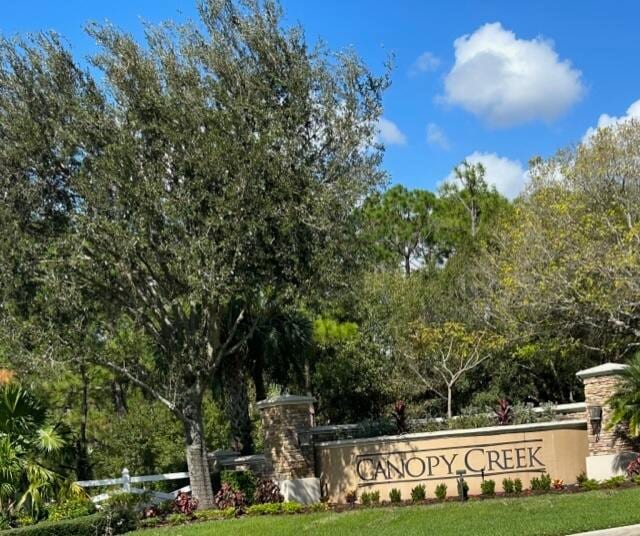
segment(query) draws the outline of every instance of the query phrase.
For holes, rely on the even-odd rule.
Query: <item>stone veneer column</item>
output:
[[[285,395],[257,402],[257,406],[261,413],[263,440],[268,473],[278,482],[285,499],[305,503],[317,502],[320,498],[320,487],[319,480],[315,475],[315,458],[310,429],[314,426],[313,418],[314,412],[313,408],[314,398],[305,396]]]
[[[584,383],[586,414],[589,455],[586,460],[587,476],[599,480],[625,473],[625,469],[630,459],[634,457],[631,446],[616,435],[615,430],[608,428],[611,411],[607,401],[615,392],[621,380],[620,375],[627,365],[611,363],[608,363],[578,372],[577,375]],[[600,425],[599,433],[594,433],[593,424],[590,419],[589,408],[593,406],[598,406],[602,408],[602,418]]]

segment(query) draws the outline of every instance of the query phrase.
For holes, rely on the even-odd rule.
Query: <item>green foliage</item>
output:
[[[627,481],[625,477],[621,475],[617,475],[619,476],[614,476],[607,479],[600,483],[600,487],[607,489],[611,489],[620,487],[626,483]]]
[[[640,437],[640,352],[631,361],[626,369],[621,374],[622,380],[618,386],[616,391],[608,402],[612,410],[611,414],[607,422],[607,426],[611,429],[624,425],[628,430],[628,434],[634,439]]]
[[[537,491],[548,492],[551,488],[552,480],[549,474],[543,473],[540,477],[536,477],[532,478],[530,482],[530,486],[532,491]]]
[[[328,346],[340,343],[356,338],[358,334],[358,328],[357,324],[350,322],[339,322],[331,318],[319,318],[314,321],[313,328],[313,338],[316,343],[321,346]]]
[[[376,491],[371,491],[367,492],[367,491],[361,493],[360,500],[363,505],[368,506],[372,504],[378,504],[380,501],[380,493],[377,489]]]
[[[180,513],[172,513],[166,517],[166,522],[172,525],[179,525],[187,523],[191,519],[188,515]]]
[[[389,498],[391,502],[391,503],[396,504],[401,502],[401,494],[400,490],[396,488],[392,488],[389,493]]]
[[[0,513],[8,515],[26,509],[34,519],[39,517],[45,501],[78,490],[71,490],[59,466],[65,442],[59,431],[47,421],[47,413],[44,406],[33,394],[16,383],[11,382],[0,386]]]
[[[447,495],[447,486],[445,483],[441,483],[436,486],[435,490],[435,494],[436,498],[440,501],[444,501],[446,499]]]
[[[97,534],[122,534],[135,529],[135,522],[130,518],[111,514],[107,513],[98,513],[69,520],[55,521],[46,521],[30,526],[13,530],[11,534],[30,536],[94,536]]]
[[[321,512],[325,512],[329,510],[329,506],[327,503],[323,502],[317,502],[309,505],[308,508],[309,512],[315,512],[313,513]]]
[[[597,480],[593,479],[588,479],[588,478],[583,480],[583,481],[579,483],[580,488],[586,491],[594,491],[600,489],[600,484]]]
[[[97,510],[95,506],[87,497],[78,497],[76,498],[68,499],[63,501],[59,501],[52,504],[47,507],[47,519],[51,521],[58,521],[68,519],[72,519],[92,514]]]
[[[502,482],[502,486],[504,493],[509,494],[514,493],[515,489],[513,480],[509,478],[505,478]]]
[[[282,503],[265,503],[261,504],[256,504],[249,506],[246,510],[247,515],[269,515],[278,514],[282,513],[283,509]]]
[[[516,478],[513,483],[514,493],[518,494],[522,493],[523,489],[523,484],[521,479],[520,478]]]
[[[483,480],[480,485],[482,495],[488,496],[492,496],[495,495],[495,481],[490,479],[486,479],[488,480]]]
[[[250,471],[222,471],[221,476],[221,483],[229,485],[234,490],[243,494],[247,498],[253,500],[256,491],[257,479],[254,473]]]
[[[378,262],[385,264],[393,269],[401,266],[407,275],[417,266],[423,263],[434,267],[440,259],[434,252],[435,234],[435,226],[433,215],[437,200],[433,193],[422,190],[407,190],[403,185],[395,185],[383,193],[371,196],[364,205],[365,230],[372,245],[375,258]]]
[[[249,506],[246,510],[247,515],[264,515],[287,514],[292,514],[304,512],[304,505],[294,502],[283,502],[281,503],[274,503],[256,504]],[[316,503],[318,504],[322,504],[322,507],[316,506],[310,510],[315,511],[325,511],[327,507],[322,503]]]
[[[195,519],[203,521],[223,519],[230,519],[236,517],[238,513],[237,509],[233,507],[229,507],[224,509],[205,509],[201,510],[199,509],[194,512]]]
[[[389,368],[388,361],[380,347],[367,338],[359,337],[323,349],[319,353],[312,378],[312,384],[317,395],[317,413],[320,418],[333,422],[356,422],[379,417],[387,404],[394,400],[385,381],[388,376]]]
[[[426,488],[424,484],[422,484],[415,486],[411,491],[411,500],[414,502],[424,501],[426,498]]]
[[[277,503],[282,505],[282,512],[285,514],[295,514],[304,512],[304,505],[296,502],[290,501],[292,502]]]

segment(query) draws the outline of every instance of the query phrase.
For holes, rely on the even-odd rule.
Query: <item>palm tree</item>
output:
[[[622,380],[615,393],[608,401],[612,411],[609,419],[608,428],[624,427],[630,440],[637,440],[640,436],[640,352],[632,360],[629,365],[622,373]]]
[[[258,305],[248,314],[243,328],[252,330],[245,344],[223,362],[220,376],[214,380],[214,391],[222,390],[225,412],[229,420],[231,432],[231,447],[243,454],[251,454],[253,447],[251,432],[251,420],[249,412],[249,393],[247,387],[249,379],[254,383],[256,401],[266,398],[266,381],[283,385],[297,384],[309,391],[309,359],[312,334],[312,324],[306,316],[298,311],[288,311],[266,302]]]
[[[33,517],[38,517],[44,502],[70,487],[64,476],[50,463],[62,450],[65,443],[58,431],[47,422],[46,410],[33,394],[12,382],[0,386],[0,512],[10,515],[20,509],[28,509]]]

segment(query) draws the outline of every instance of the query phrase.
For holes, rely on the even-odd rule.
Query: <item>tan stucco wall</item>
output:
[[[467,472],[465,478],[472,494],[480,494],[481,469],[485,469],[485,478],[496,480],[496,490],[500,492],[503,478],[521,478],[526,490],[531,478],[546,472],[553,478],[563,479],[566,484],[575,482],[576,476],[586,470],[585,458],[589,455],[586,421],[564,421],[559,422],[438,432],[400,436],[318,443],[316,447],[316,471],[321,480],[323,491],[331,502],[343,502],[347,492],[357,489],[359,495],[364,491],[380,490],[381,500],[387,500],[391,488],[400,488],[403,499],[409,499],[411,489],[418,484],[425,483],[428,497],[433,497],[436,485],[442,482],[447,483],[449,495],[456,495],[456,471],[464,468]]]

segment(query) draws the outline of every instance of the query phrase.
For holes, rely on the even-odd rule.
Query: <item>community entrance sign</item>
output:
[[[462,470],[469,474],[475,473],[491,477],[516,473],[542,473],[547,471],[544,462],[542,438],[529,440],[496,442],[490,445],[468,445],[456,446],[445,449],[424,449],[377,453],[373,452],[357,455],[355,469],[359,480],[358,487],[394,482],[407,482],[451,479],[456,478],[457,471]]]

